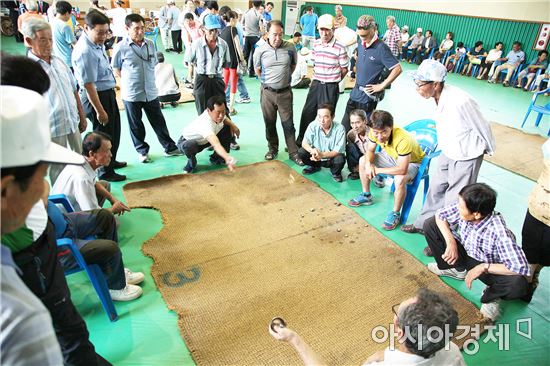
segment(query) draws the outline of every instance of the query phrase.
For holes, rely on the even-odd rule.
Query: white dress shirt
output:
[[[91,210],[100,208],[96,194],[95,185],[97,178],[96,172],[95,172],[87,161],[82,165],[66,165],[58,177],[52,189],[52,194],[65,194],[77,212]]]
[[[438,148],[449,158],[458,161],[470,160],[478,157],[486,153],[492,155],[495,149],[495,142],[489,122],[484,118],[476,101],[468,94],[459,88],[449,85],[445,85],[442,92],[434,114],[434,119],[436,123],[438,142]]]
[[[397,350],[390,350],[388,347],[384,352],[384,361],[368,364],[371,365],[404,365],[411,366],[415,365],[430,366],[467,366],[457,345],[451,342],[450,341],[448,351],[444,348],[435,353],[431,358],[425,358],[418,355],[407,353]]]

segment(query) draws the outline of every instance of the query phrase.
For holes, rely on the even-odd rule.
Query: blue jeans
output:
[[[237,88],[241,99],[248,99],[249,97],[248,91],[245,84],[241,74],[239,74],[238,77]],[[229,104],[230,92],[230,87],[228,86],[225,93],[227,103]]]
[[[67,228],[61,237],[65,237],[72,238],[85,260],[87,264],[98,264],[104,275],[109,289],[116,290],[122,289],[126,286],[126,282],[122,254],[118,245],[118,239],[115,216],[109,211],[104,209],[99,209],[90,211],[72,212],[64,215],[67,222]],[[85,239],[93,236],[97,239]]]

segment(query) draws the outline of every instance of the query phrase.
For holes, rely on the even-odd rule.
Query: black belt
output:
[[[322,81],[315,79],[312,81],[316,81],[318,83],[325,85],[325,84],[328,85],[332,84],[337,85],[340,83],[338,82],[328,82]]]
[[[219,77],[218,76],[213,74],[198,74],[198,76],[200,76],[212,79],[215,78]]]
[[[264,89],[273,92],[278,93],[282,93],[287,91],[291,89],[291,87],[290,86],[284,87],[286,88],[276,89],[272,88],[268,86],[263,86]]]

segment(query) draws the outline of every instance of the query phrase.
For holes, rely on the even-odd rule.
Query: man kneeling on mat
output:
[[[366,154],[359,161],[359,172],[362,188],[362,192],[355,198],[349,201],[349,205],[353,207],[373,204],[373,198],[370,191],[370,182],[379,174],[390,175],[394,177],[395,190],[394,195],[394,205],[383,224],[383,228],[387,230],[394,230],[400,222],[400,213],[406,194],[406,184],[415,178],[422,160],[425,155],[418,143],[408,132],[399,127],[394,127],[393,118],[391,114],[385,111],[377,110],[372,113],[368,125],[370,127]],[[383,181],[375,181],[375,185],[380,188],[384,187]],[[383,149],[379,152],[375,152],[378,144]]]
[[[197,118],[184,128],[181,136],[177,144],[180,151],[186,155],[188,159],[187,165],[183,169],[183,173],[192,173],[195,169],[197,165],[196,155],[203,150],[211,146],[213,147],[214,153],[210,155],[210,162],[215,165],[221,165],[226,164],[231,171],[235,169],[236,159],[229,155],[231,141],[233,136],[239,137],[240,133],[239,129],[226,115],[226,105],[225,97],[223,94],[210,97],[207,101],[206,110]]]
[[[391,341],[391,346],[370,356],[363,364],[394,365],[433,365],[466,366],[463,357],[457,345],[449,340],[450,335],[455,332],[459,320],[457,312],[444,296],[428,289],[421,288],[415,296],[400,303],[392,306],[394,327],[397,340],[395,344]],[[275,339],[289,343],[298,353],[305,365],[313,365],[317,366],[326,364],[302,339],[295,331],[286,327],[284,321],[270,324],[269,332]],[[438,334],[433,330],[438,330],[443,337],[435,337],[431,334]]]
[[[458,202],[438,210],[435,216],[425,221],[424,226],[425,238],[437,263],[428,263],[428,269],[435,274],[466,281],[467,288],[471,288],[472,282],[478,278],[487,285],[481,297],[481,314],[494,321],[500,316],[499,300],[504,299],[509,300],[523,298],[528,294],[528,280],[524,277],[529,275],[529,266],[522,248],[517,245],[514,234],[508,229],[502,215],[494,210],[496,203],[496,192],[486,184],[476,183],[464,187],[459,193]]]

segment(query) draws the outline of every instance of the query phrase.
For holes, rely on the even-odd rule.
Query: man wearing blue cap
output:
[[[412,73],[417,92],[425,99],[434,98],[436,105],[434,116],[437,132],[438,148],[442,153],[438,160],[438,166],[432,174],[426,200],[421,213],[413,225],[402,225],[401,230],[408,233],[423,233],[424,221],[434,216],[437,210],[456,202],[460,191],[466,185],[476,183],[480,167],[485,153],[493,155],[495,147],[495,142],[489,123],[482,115],[479,106],[471,96],[459,88],[445,84],[446,70],[443,64],[431,59],[423,61],[416,72]],[[426,248],[425,252],[428,256],[432,252]]]
[[[196,65],[195,71],[196,75],[194,86],[194,95],[197,112],[200,116],[206,108],[206,103],[209,98],[213,96],[220,95],[225,96],[225,86],[222,75],[222,68],[224,63],[230,63],[230,58],[229,49],[227,43],[222,39],[218,37],[221,24],[218,16],[209,13],[204,19],[205,36],[193,43],[190,58],[190,62]]]

